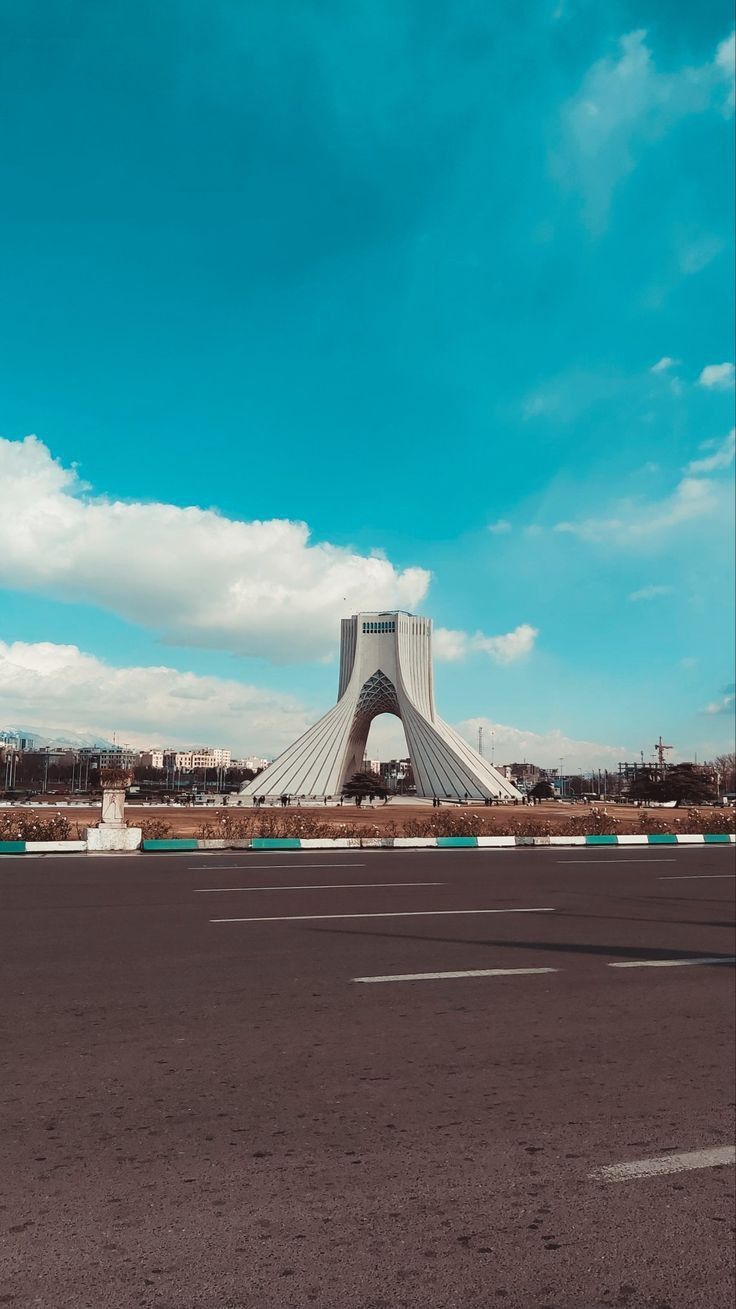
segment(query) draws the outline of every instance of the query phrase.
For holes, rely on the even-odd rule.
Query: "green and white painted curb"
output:
[[[0,854],[16,854],[29,853],[36,854],[59,853],[71,853],[86,852],[88,843],[84,840],[32,841],[17,840],[19,841],[0,841]]]
[[[222,849],[283,850],[398,849],[501,849],[515,847],[627,846],[694,845],[726,845],[736,843],[736,835],[715,833],[701,834],[663,834],[644,835],[534,836],[481,836],[332,838],[254,838],[235,841],[217,840],[147,840],[142,843],[143,852],[183,851]]]
[[[193,852],[201,850],[257,850],[428,849],[503,849],[515,847],[589,847],[678,845],[682,846],[731,845],[736,843],[736,835],[723,833],[691,834],[659,834],[564,836],[491,836],[308,838],[196,839],[192,838],[143,840],[140,849],[146,853],[177,852]],[[0,841],[0,855],[78,853],[87,851],[87,841],[19,841]]]

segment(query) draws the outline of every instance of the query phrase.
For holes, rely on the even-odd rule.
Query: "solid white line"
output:
[[[444,885],[444,883],[436,881],[414,881],[410,882],[374,883],[328,884],[306,884],[290,886],[281,886],[259,887],[255,886],[241,887],[219,887],[195,888],[193,893],[203,893],[241,891],[280,891],[284,890],[293,891],[312,889],[356,889],[378,887],[388,888],[392,887],[433,886]]]
[[[590,1173],[589,1177],[596,1180],[619,1181],[635,1178],[643,1178],[689,1170],[728,1165],[733,1165],[736,1161],[736,1146],[728,1145],[643,1159],[601,1167]]]
[[[735,872],[730,874],[709,874],[691,875],[669,875],[657,877],[657,880],[677,880],[732,879],[736,876]]]
[[[210,923],[242,923],[306,921],[310,920],[388,918],[422,916],[440,916],[494,914],[506,914],[555,912],[553,907],[543,908],[477,909],[430,911],[402,911],[371,913],[330,914],[236,918],[221,918],[211,919]]]
[[[650,960],[619,962],[608,963],[608,966],[614,968],[670,967],[716,964],[731,964],[736,963],[736,956],[722,957],[703,957],[684,959]]]
[[[270,863],[259,865],[252,863],[248,863],[244,865],[228,865],[220,864],[207,866],[203,865],[188,866],[188,871],[242,871],[254,869],[286,869],[293,870],[297,865],[293,863],[283,864]],[[315,868],[347,868],[364,867],[365,863],[356,863],[352,861],[348,863],[303,863],[299,862],[300,866],[306,869]]]
[[[442,979],[462,979],[466,978],[508,976],[554,973],[560,970],[550,967],[540,967],[538,968],[504,968],[437,972],[397,975],[386,975],[359,977],[351,979],[357,983],[378,983],[433,980]]]

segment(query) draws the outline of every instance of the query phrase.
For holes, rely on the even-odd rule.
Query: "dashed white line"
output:
[[[641,863],[639,862],[650,864],[656,862],[676,862],[675,858],[636,857],[632,858],[623,858],[617,857],[604,860],[605,864],[623,863],[627,864]],[[556,860],[561,864],[596,864],[601,865],[601,861],[599,857],[594,859],[568,859]]]
[[[529,975],[555,973],[558,969],[550,967],[540,967],[538,968],[503,968],[420,973],[412,974],[368,976],[352,978],[353,982],[366,984],[377,983],[406,982],[436,980]]]
[[[647,967],[656,968],[719,964],[724,965],[736,963],[736,956],[720,956],[716,957],[702,957],[681,959],[648,960],[617,962],[608,963],[608,967],[626,969]]]
[[[425,911],[401,911],[370,913],[326,914],[281,916],[237,918],[211,918],[210,923],[244,923],[331,920],[393,918],[423,916],[445,916],[495,914],[542,913],[556,912],[551,906],[542,908],[502,908]]]
[[[677,1153],[600,1167],[589,1174],[590,1179],[609,1181],[621,1181],[636,1178],[644,1178],[690,1170],[736,1164],[736,1145],[727,1146],[708,1148],[695,1151]]]
[[[194,893],[238,892],[263,891],[295,891],[313,889],[351,889],[440,886],[445,884],[438,881],[413,881],[407,882],[372,883],[324,884],[306,884],[286,886],[281,885],[264,887],[257,886],[237,887],[217,887],[195,888]]]
[[[732,880],[736,877],[736,873],[730,873],[726,874],[712,874],[668,875],[659,876],[656,880],[699,880],[728,879]]]
[[[227,865],[221,864],[207,866],[200,864],[188,867],[188,871],[233,871],[287,869],[293,870],[298,865],[293,862],[286,864],[279,864],[269,863],[260,865],[252,863],[248,863],[244,865]],[[300,859],[298,866],[308,870],[312,868],[351,868],[364,867],[365,863],[357,863],[352,861],[348,863],[338,863],[334,862],[324,863],[302,863]]]

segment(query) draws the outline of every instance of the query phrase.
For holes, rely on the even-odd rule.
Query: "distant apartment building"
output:
[[[128,747],[116,747],[105,748],[84,747],[75,752],[80,759],[98,763],[99,768],[114,768],[129,769],[136,766],[139,761],[139,752]]]
[[[139,762],[140,766],[155,769],[164,769],[164,750],[152,749],[154,750],[142,751],[140,755]]]
[[[363,764],[363,771],[370,772],[380,776],[381,772],[381,760],[371,760],[364,757]]]
[[[230,766],[231,758],[231,751],[227,749],[207,747],[194,747],[188,750],[175,750],[163,751],[163,767],[188,772],[203,768],[226,768]]]
[[[34,737],[23,735],[5,730],[0,730],[0,749],[14,750],[20,752],[32,751],[34,748]]]
[[[252,756],[243,759],[232,761],[234,765],[249,771],[256,773],[260,772],[267,767],[270,761],[268,759]]]

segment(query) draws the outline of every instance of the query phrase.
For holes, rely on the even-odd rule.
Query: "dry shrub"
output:
[[[621,825],[619,819],[603,808],[592,806],[584,812],[569,816],[566,820],[561,831],[561,835],[614,835],[619,831]]]
[[[151,816],[143,818],[140,822],[135,822],[127,825],[141,827],[143,840],[163,840],[169,838],[172,833],[172,827],[171,823],[160,817]]]
[[[684,833],[723,834],[728,834],[736,832],[736,812],[732,809],[713,809],[702,811],[691,807],[681,819],[681,829]]]
[[[41,816],[35,814],[12,810],[0,816],[0,841],[53,841],[70,839],[70,821],[59,813]]]
[[[679,831],[680,826],[680,818],[671,811],[667,811],[667,817],[663,816],[661,811],[653,810],[643,810],[639,815],[639,825],[643,833],[653,835]]]

